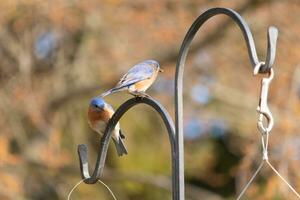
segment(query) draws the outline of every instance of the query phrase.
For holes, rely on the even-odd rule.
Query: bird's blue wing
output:
[[[124,86],[131,85],[139,81],[151,78],[152,74],[153,76],[154,71],[153,67],[146,63],[144,63],[142,62],[132,67],[122,78],[118,84],[118,86]]]

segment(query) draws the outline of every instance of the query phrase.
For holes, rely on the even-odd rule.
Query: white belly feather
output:
[[[102,136],[103,136],[103,134],[105,130],[107,123],[103,121],[97,121],[99,122],[95,123],[93,129],[94,127],[94,130]],[[121,136],[119,136],[120,126],[118,122],[115,128],[112,133],[112,137],[117,140],[119,140],[117,139]]]

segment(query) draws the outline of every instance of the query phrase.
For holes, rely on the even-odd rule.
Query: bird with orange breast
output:
[[[90,102],[89,108],[88,111],[88,122],[91,128],[102,136],[104,132],[108,122],[114,113],[114,111],[112,107],[101,98],[99,97],[94,97]],[[128,154],[126,148],[123,143],[122,139],[126,137],[122,134],[119,123],[117,123],[113,131],[112,132],[112,138],[116,148],[118,155],[121,156],[124,154]]]
[[[153,60],[147,60],[142,62],[135,65],[123,76],[115,87],[101,94],[100,96],[103,97],[113,93],[126,90],[131,94],[138,97],[144,97],[148,96],[145,92],[153,83],[157,77],[158,73],[163,71],[160,67],[159,63],[157,61]]]

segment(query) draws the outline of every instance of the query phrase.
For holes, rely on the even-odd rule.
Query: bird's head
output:
[[[147,60],[144,62],[154,67],[156,71],[163,72],[163,71],[160,67],[159,63],[157,61],[153,60]]]
[[[106,105],[105,101],[101,98],[100,97],[97,97],[93,98],[90,102],[90,109],[92,109],[94,111],[101,111],[105,109],[105,105]]]

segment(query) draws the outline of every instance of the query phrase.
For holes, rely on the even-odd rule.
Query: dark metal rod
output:
[[[186,35],[182,43],[179,53],[179,55],[176,66],[175,83],[175,111],[176,139],[178,148],[179,164],[179,175],[180,185],[179,192],[180,200],[184,200],[184,147],[183,124],[183,93],[182,91],[184,66],[189,48],[192,41],[195,35],[198,31],[201,26],[210,18],[214,16],[219,14],[223,14],[228,16],[235,21],[235,22],[240,28],[243,34],[247,46],[250,62],[253,68],[259,63],[256,51],[255,44],[253,39],[252,34],[248,26],[241,16],[233,10],[224,8],[213,8],[208,10],[199,16],[194,22],[191,26]],[[261,68],[260,73],[264,73],[268,72],[274,63],[276,50],[276,43],[278,35],[278,30],[274,27],[269,27],[268,32],[268,41],[267,54],[266,58],[265,63]]]
[[[178,149],[176,145],[176,141],[173,121],[164,107],[158,102],[151,98],[144,97],[146,98],[134,98],[130,99],[124,103],[117,109],[115,113],[110,120],[107,126],[104,134],[101,139],[96,164],[92,176],[90,176],[87,155],[87,149],[86,145],[82,144],[78,146],[78,150],[79,158],[80,163],[81,175],[85,183],[90,184],[96,183],[100,178],[104,168],[109,142],[111,137],[112,131],[122,116],[131,108],[138,104],[144,103],[150,106],[159,113],[166,127],[168,134],[171,148],[172,170],[172,200],[179,200],[179,178],[178,174],[179,168],[178,164],[179,162],[177,153]]]

